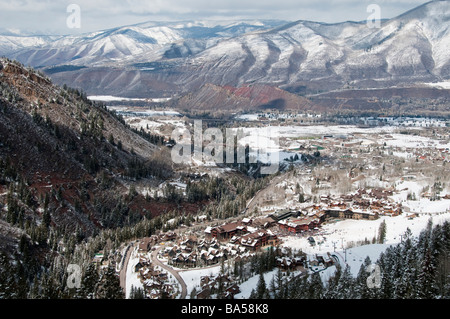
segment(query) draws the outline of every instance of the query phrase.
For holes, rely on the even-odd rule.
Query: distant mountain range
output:
[[[433,1],[420,6],[393,19],[382,21],[380,28],[371,28],[364,22],[347,22],[332,24],[304,21],[291,22],[281,21],[265,21],[145,23],[77,36],[22,36],[8,35],[0,36],[0,53],[23,63],[40,69],[49,74],[56,83],[82,89],[90,94],[115,95],[130,97],[164,97],[183,94],[197,90],[208,84],[220,86],[243,87],[257,84],[275,86],[292,93],[308,96],[326,93],[338,90],[397,87],[411,87],[421,83],[442,82],[450,79],[450,1]]]
[[[217,21],[151,22],[144,23],[80,35],[61,36],[51,35],[17,35],[5,30],[0,38],[0,52],[15,58],[24,64],[39,67],[57,66],[62,64],[93,67],[100,66],[122,65],[127,66],[131,63],[142,63],[188,56],[201,52],[223,39],[238,36],[250,32],[268,29],[285,24],[286,21],[253,21],[223,22]]]

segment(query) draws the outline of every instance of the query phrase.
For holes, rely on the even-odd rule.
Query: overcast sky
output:
[[[379,4],[382,18],[391,18],[426,2],[422,0],[67,0],[0,0],[0,29],[5,29],[58,34],[82,33],[148,21],[161,21],[215,19],[278,19],[291,21],[302,20],[310,20],[330,23],[346,21],[362,21],[368,19],[367,7],[371,4]],[[67,19],[72,13],[67,13],[67,9],[70,4],[76,4],[80,9],[80,28],[68,28]]]

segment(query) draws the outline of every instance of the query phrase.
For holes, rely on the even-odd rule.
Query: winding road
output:
[[[151,252],[151,262],[156,266],[158,266],[164,269],[174,276],[180,284],[182,289],[181,295],[180,299],[185,299],[187,295],[187,286],[185,282],[181,276],[180,276],[179,272],[165,264],[161,262],[158,258],[158,255],[159,251],[163,248],[162,246],[157,249]]]
[[[180,284],[182,290],[181,293],[180,299],[185,299],[187,295],[187,285],[183,279],[180,275],[178,271],[165,264],[158,259],[158,254],[163,247],[162,246],[155,250],[151,252],[151,261],[153,265],[158,266],[172,274]],[[124,257],[124,261],[121,268],[119,276],[120,276],[120,286],[124,289],[125,293],[127,288],[126,283],[127,271],[130,257],[135,244],[131,243],[128,247],[126,252],[126,256]]]
[[[164,248],[161,245],[160,247],[151,252],[151,261],[153,265],[158,266],[165,270],[174,276],[179,283],[182,289],[180,299],[186,299],[187,295],[187,286],[185,282],[181,276],[178,271],[160,261],[158,257],[159,252]],[[244,214],[252,210],[257,204],[259,199],[264,196],[267,192],[274,192],[273,187],[283,179],[283,177],[277,177],[270,183],[269,187],[267,187],[259,191],[255,195],[247,204]],[[134,246],[139,245],[139,241],[135,243],[130,243],[127,249],[125,258],[122,266],[120,272],[120,284],[122,288],[126,291],[126,282],[127,270],[130,256]],[[217,221],[212,221],[201,224],[203,225],[197,225],[188,229],[192,230],[198,227],[203,228],[210,225],[217,224]],[[188,230],[184,229],[185,230],[175,230],[176,233],[185,232]]]
[[[126,293],[126,279],[128,264],[132,249],[133,249],[134,245],[132,242],[127,248],[126,252],[126,256],[124,258],[123,265],[122,263],[121,269],[119,275],[120,281],[120,285]]]

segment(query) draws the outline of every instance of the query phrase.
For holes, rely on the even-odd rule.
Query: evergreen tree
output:
[[[81,294],[82,298],[87,299],[95,299],[96,295],[96,291],[99,280],[99,274],[96,265],[92,263],[90,263],[86,269],[86,270],[83,275],[81,283]]]
[[[304,203],[305,202],[305,198],[303,193],[300,193],[299,196],[299,201],[300,203]]]
[[[109,266],[105,271],[102,276],[101,281],[101,286],[99,290],[99,294],[98,295],[100,299],[122,299],[125,297],[122,289],[120,286],[120,281],[113,266]]]
[[[274,278],[274,285],[272,293],[273,293],[274,299],[278,299],[282,298],[282,294],[284,289],[283,281],[283,274],[280,268],[278,268],[276,276]]]
[[[442,225],[436,225],[433,231],[432,236],[430,247],[430,252],[432,257],[431,260],[435,262],[436,266],[436,282],[439,293],[439,296],[444,296],[449,297],[450,275],[450,250],[449,246],[450,236],[450,222],[446,222]]]
[[[308,292],[308,299],[322,299],[324,296],[324,286],[321,278],[319,272],[314,272],[310,279],[310,280]]]
[[[261,271],[260,273],[258,283],[256,289],[256,299],[267,299],[268,295],[268,292],[266,284],[263,273]]]
[[[191,292],[190,295],[190,299],[195,299],[197,295],[198,291],[197,291],[196,287],[194,287]]]
[[[396,293],[398,298],[410,298],[414,297],[414,284],[416,279],[417,273],[417,266],[416,268],[417,257],[415,251],[415,246],[412,238],[412,234],[409,228],[405,234],[405,238],[403,242],[400,246],[400,256],[397,256],[396,265],[397,263],[400,274],[397,278]]]
[[[130,299],[145,299],[145,294],[143,289],[139,287],[135,288],[137,287],[132,286],[131,288],[130,295]]]
[[[428,250],[425,255],[421,263],[421,271],[418,277],[417,283],[415,286],[417,288],[415,297],[422,299],[430,299],[438,297],[439,293],[436,281],[436,268],[432,260],[431,256],[431,252],[432,251]]]
[[[379,228],[378,233],[378,237],[377,239],[378,243],[383,244],[385,242],[386,236],[387,228],[385,220],[383,220],[380,225]]]
[[[28,290],[28,286],[26,269],[23,264],[23,263],[19,261],[16,266],[15,273],[15,289],[13,298],[16,299],[25,299],[27,296]],[[54,299],[58,298],[57,297],[57,292],[51,296]]]
[[[377,294],[380,290],[376,288],[370,288],[367,281],[370,275],[368,268],[372,263],[370,257],[366,257],[363,264],[361,266],[357,276],[355,280],[355,292],[356,294],[355,298],[366,299],[372,299],[377,298]]]
[[[341,277],[342,271],[340,264],[336,264],[336,270],[333,276],[331,276],[328,280],[327,285],[324,292],[324,298],[329,299],[335,299],[339,298],[337,290],[338,285]]]
[[[356,295],[355,292],[355,282],[353,277],[350,271],[350,269],[349,265],[346,265],[346,266],[340,277],[336,287],[337,293],[337,298],[342,299],[354,299]]]
[[[15,284],[14,280],[12,265],[10,264],[9,257],[4,253],[0,251],[0,299],[10,299],[14,297]]]

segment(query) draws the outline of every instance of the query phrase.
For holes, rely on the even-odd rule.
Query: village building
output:
[[[212,298],[211,297],[211,289],[208,287],[207,287],[203,289],[196,295],[196,299],[203,300]]]
[[[378,213],[376,212],[368,211],[364,211],[359,209],[341,208],[328,208],[324,210],[327,216],[327,217],[331,218],[348,219],[356,219],[361,220],[359,219],[373,220],[378,219]]]
[[[264,230],[260,230],[262,231],[259,231],[242,236],[239,240],[240,245],[252,251],[255,251],[261,248],[269,245],[269,241],[272,244],[277,242],[277,236],[275,235],[271,232]]]
[[[239,286],[235,283],[230,286],[226,288],[225,292],[225,296],[223,296],[227,299],[234,299],[234,296],[240,293],[241,292]]]
[[[240,222],[235,222],[226,224],[216,227],[212,228],[208,228],[205,230],[205,234],[210,238],[215,238],[220,241],[230,240],[233,236],[237,235],[239,236],[244,234],[247,233],[247,228],[242,221],[238,221]]]
[[[283,256],[281,257],[277,257],[276,260],[276,266],[280,268],[285,271],[290,270],[294,270],[298,268],[299,267],[304,267],[305,262],[305,258],[303,257],[293,257]]]
[[[144,253],[150,251],[152,244],[154,241],[154,239],[149,237],[148,237],[141,239],[139,243],[139,247],[138,248],[139,252]]]
[[[255,227],[263,229],[266,229],[276,225],[277,224],[277,220],[272,216],[266,216],[268,217],[263,217],[253,220],[252,225]]]
[[[320,224],[320,219],[313,216],[314,217],[310,217],[298,219],[291,219],[291,218],[284,220],[279,221],[278,223],[280,230],[284,230],[285,231],[296,234],[304,232],[311,230],[313,230],[319,226]]]
[[[177,236],[178,235],[174,232],[170,231],[170,232],[165,233],[160,236],[160,240],[163,241],[172,241],[176,240]]]

